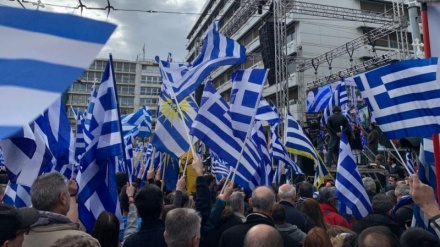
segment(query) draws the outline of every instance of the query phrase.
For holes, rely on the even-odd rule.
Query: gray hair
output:
[[[404,183],[398,183],[396,186],[395,190],[394,191],[396,197],[401,196],[409,195],[410,190],[409,186]]]
[[[296,190],[294,186],[290,186],[292,187],[287,191],[285,191],[281,190],[281,186],[282,187],[281,185],[278,190],[278,195],[281,200],[284,199],[291,198],[295,196],[296,196]]]
[[[367,193],[374,194],[376,193],[376,184],[373,178],[369,177],[365,177],[362,179],[363,185]]]
[[[165,222],[165,240],[166,244],[170,247],[185,246],[191,246],[192,237],[196,236],[200,237],[201,222],[201,218],[198,213],[194,209],[188,208],[178,208],[172,210],[168,212]]]
[[[374,213],[384,214],[388,214],[388,213],[393,207],[394,206],[391,200],[391,198],[384,193],[380,193],[376,195],[375,195],[372,200],[372,208]]]
[[[232,208],[234,212],[239,212],[240,208],[240,207],[244,206],[244,194],[241,192],[235,191],[237,192],[233,192],[227,201],[227,204]]]
[[[264,187],[265,187],[270,190],[270,193],[263,193],[257,192],[258,188],[255,189],[252,194],[252,206],[253,208],[265,211],[269,211],[275,202],[275,195],[272,190],[272,189],[266,186],[261,186]]]
[[[335,191],[336,193],[336,191],[335,187],[321,187],[323,188],[319,189],[319,202],[323,203],[332,204],[334,203],[334,200],[332,200],[336,198]]]
[[[37,178],[32,185],[30,193],[31,197],[32,206],[38,210],[45,211],[51,211],[57,206],[60,193],[64,192],[68,194],[68,189],[65,181],[65,177],[61,174],[57,172],[52,172],[41,175]]]

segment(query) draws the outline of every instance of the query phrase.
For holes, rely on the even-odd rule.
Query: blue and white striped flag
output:
[[[230,169],[226,162],[222,159],[216,154],[211,150],[210,149],[211,165],[211,171],[214,175],[216,179],[217,183],[221,181],[220,180],[227,177],[229,173]]]
[[[209,30],[205,38],[200,54],[194,59],[190,65],[174,64],[166,61],[162,61],[156,56],[156,60],[159,64],[164,85],[165,84],[171,86],[177,100],[180,101],[193,92],[200,85],[213,69],[223,65],[227,65],[240,64],[246,61],[246,49],[236,41],[222,35],[218,31],[219,21],[215,21]]]
[[[304,174],[300,168],[298,166],[290,157],[281,141],[281,140],[278,135],[276,130],[277,126],[275,125],[270,126],[271,132],[271,138],[270,149],[273,159],[282,162],[292,168],[293,172],[296,174]]]
[[[340,143],[339,155],[336,176],[336,180],[335,184],[336,188],[336,195],[341,203],[340,211],[343,213],[356,216],[358,218],[362,218],[368,215],[372,210],[371,203],[365,189],[357,166],[347,139],[346,134],[342,131]]]
[[[37,124],[33,123],[30,125],[25,125],[20,132],[8,139],[6,139],[0,142],[5,158],[6,167],[8,171],[8,175],[10,182],[7,187],[3,201],[8,204],[18,207],[27,207],[31,206],[30,192],[30,188],[34,180],[43,173],[50,164],[53,157],[49,149],[46,144],[45,138],[43,132]]]
[[[407,149],[406,154],[406,162],[405,164],[406,168],[410,175],[415,174],[415,170],[413,161],[412,160],[411,153],[409,149]]]
[[[438,201],[437,194],[437,188],[436,175],[434,155],[434,150],[432,138],[423,138],[420,147],[419,159],[418,174],[420,181],[432,187],[437,201]],[[412,227],[421,227],[435,234],[434,230],[430,227],[429,222],[429,217],[425,214],[423,212],[417,204],[414,204]]]
[[[188,139],[188,131],[191,126],[196,115],[197,115],[198,107],[191,95],[179,102],[180,109],[182,110],[183,118],[181,116],[177,108],[176,101],[171,98],[163,88],[159,101],[159,108],[157,114],[157,119],[155,131],[152,141],[153,146],[159,151],[165,152],[175,157],[179,157],[181,156],[190,149],[190,142]],[[197,141],[193,137],[192,144],[193,144]]]
[[[269,153],[267,142],[263,127],[260,121],[256,121],[253,127],[251,137],[253,141],[257,146],[257,149],[261,158],[261,162],[259,166],[258,170],[261,180],[260,186],[271,186],[271,184],[274,174],[272,167],[272,162],[271,157]]]
[[[151,128],[152,118],[150,110],[145,106],[142,106],[139,110],[131,114],[121,116],[121,120],[123,131],[123,136],[127,135],[130,131],[136,127],[138,127],[138,130],[136,135],[134,136],[145,137],[149,137],[151,134]]]
[[[287,116],[286,144],[285,144],[287,151],[291,153],[300,155],[314,160],[316,165],[315,173],[314,186],[317,188],[324,183],[325,179],[332,178],[331,174],[328,171],[321,158],[317,153],[313,145],[302,129],[302,128],[299,124],[293,117],[289,112]]]
[[[253,122],[252,122],[255,118],[260,101],[264,83],[266,80],[267,74],[267,70],[263,69],[248,69],[244,70],[238,70],[232,74],[232,83],[231,96],[230,113],[234,135],[243,141],[251,130]]]
[[[5,167],[5,163],[4,156],[1,146],[0,149],[0,169],[4,168]]]
[[[313,93],[313,97],[312,101],[308,101],[307,108],[307,113],[315,113],[320,112],[325,109],[325,108],[328,104],[332,95],[331,86],[332,85],[327,85],[317,88],[310,93]]]
[[[432,58],[428,59],[418,59],[403,61],[384,66],[356,77],[354,79],[363,96],[366,100],[378,126],[385,135],[391,139],[396,139],[414,136],[429,137],[434,133],[440,133],[440,84],[436,75],[438,68],[438,58]]]
[[[131,185],[134,174],[133,154],[133,145],[132,147],[133,141],[133,136],[131,135],[127,135],[129,136],[124,137],[125,151],[125,169],[128,180]]]
[[[93,137],[88,145],[84,154],[80,162],[81,170],[81,174],[79,182],[78,205],[79,218],[89,233],[91,231],[97,218],[102,211],[112,212],[118,216],[120,212],[118,200],[116,179],[115,174],[117,162],[115,162],[115,157],[122,154],[122,142],[119,123],[119,115],[117,107],[112,56],[110,55],[109,61],[104,71],[101,83],[99,87],[91,114],[92,124],[89,130]]]
[[[86,143],[84,139],[84,131],[85,125],[84,113],[77,111],[76,116],[76,131],[74,147],[75,148],[74,155],[76,161],[78,164],[81,158],[86,149]]]
[[[325,127],[327,122],[326,122],[328,118],[331,114],[333,109],[333,107],[338,106],[342,107],[344,104],[348,103],[348,99],[345,82],[343,78],[341,78],[340,82],[339,80],[336,87],[328,103],[328,104],[324,110],[321,120],[321,122]]]
[[[82,74],[101,49],[115,29],[115,25],[106,22],[102,22],[71,15],[21,9],[0,6],[0,32],[3,36],[0,40],[0,47],[8,47],[2,50],[0,57],[0,110],[2,116],[0,120],[0,140],[4,139],[19,131],[22,127],[34,119],[58,98],[69,86],[76,79]]]
[[[64,175],[67,179],[71,178],[73,169],[76,162],[74,159],[74,139],[72,130],[64,106],[59,97],[43,114],[35,120],[35,123],[39,125],[40,129],[43,131],[46,143],[53,156],[52,162],[53,166],[53,169]]]
[[[233,135],[231,119],[228,105],[212,85],[208,82],[205,87],[202,97],[201,107],[191,129],[190,133],[198,138],[202,141],[220,157],[226,161],[229,166],[235,167],[240,156],[241,156],[240,163],[236,172],[236,182],[242,187],[249,191],[251,191],[260,184],[261,180],[257,170],[261,160],[255,143],[248,139],[244,148],[242,157],[240,154],[243,145],[243,141]]]
[[[291,153],[300,155],[316,161],[318,158],[312,143],[309,139],[304,132],[302,128],[299,124],[293,117],[289,112],[287,115],[286,144],[285,144],[287,151]]]
[[[274,106],[269,104],[262,96],[257,110],[257,112],[255,118],[257,120],[267,121],[270,124],[276,124],[281,122],[281,119],[278,114]]]

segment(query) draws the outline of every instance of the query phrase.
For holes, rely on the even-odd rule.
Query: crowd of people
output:
[[[77,185],[74,179],[67,180],[58,172],[46,173],[35,180],[30,191],[32,207],[16,209],[12,206],[4,204],[0,205],[0,246],[101,246],[105,247],[158,246],[178,247],[195,246],[217,246],[221,247],[240,246],[263,246],[346,247],[350,246],[367,247],[379,246],[383,247],[440,246],[440,214],[432,188],[420,182],[416,174],[405,181],[398,176],[383,192],[376,185],[376,181],[369,177],[363,178],[363,184],[372,203],[372,212],[364,218],[357,219],[352,216],[342,214],[338,209],[338,199],[333,186],[329,183],[322,187],[315,194],[313,185],[305,180],[296,184],[285,183],[279,186],[262,186],[249,193],[244,193],[230,181],[214,186],[212,175],[205,173],[202,162],[196,157],[191,165],[197,175],[196,182],[196,192],[191,195],[185,191],[186,177],[182,175],[177,182],[175,190],[166,194],[160,188],[160,180],[155,180],[155,171],[148,171],[144,187],[138,187],[141,181],[131,184],[121,180],[119,187],[119,199],[122,217],[118,218],[113,212],[101,212],[92,231],[87,234],[78,218],[78,208],[76,202]],[[419,205],[421,209],[429,218],[433,232],[411,226],[414,204]]]

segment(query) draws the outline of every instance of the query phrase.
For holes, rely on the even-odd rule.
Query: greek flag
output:
[[[415,174],[415,170],[411,155],[411,153],[409,149],[407,149],[406,154],[406,162],[405,164],[406,168],[410,175],[413,174]]]
[[[244,142],[233,135],[231,119],[229,112],[229,107],[224,100],[209,81],[205,86],[202,98],[202,102],[197,116],[192,126],[190,133],[198,138],[223,159],[231,166],[235,167],[240,156],[240,164],[236,172],[236,183],[247,190],[251,191],[260,184],[261,179],[257,171],[261,161],[257,148],[254,142],[247,140],[241,157],[240,153]]]
[[[125,169],[128,180],[130,184],[132,183],[132,179],[134,175],[133,153],[133,136],[131,135],[127,135],[129,136],[124,137],[125,151]]]
[[[228,176],[229,172],[229,167],[226,162],[222,159],[216,154],[211,150],[210,149],[211,165],[211,171],[214,175],[216,179],[217,183],[224,178],[225,178]]]
[[[262,96],[257,110],[257,112],[255,118],[257,120],[266,121],[270,124],[276,124],[281,122],[281,119],[278,114],[274,106],[269,104]]]
[[[434,157],[434,153],[433,142],[432,138],[423,138],[420,147],[419,159],[418,174],[420,181],[432,187],[434,191],[434,194],[437,198],[437,189],[436,174]],[[435,234],[434,230],[429,226],[429,217],[423,213],[423,212],[417,204],[414,204],[414,206],[412,226],[421,227]]]
[[[311,159],[318,160],[317,156],[312,143],[303,131],[302,127],[299,124],[293,117],[289,112],[287,116],[286,144],[285,145],[288,152],[299,155],[304,156]]]
[[[419,59],[403,61],[384,66],[356,77],[354,79],[363,96],[367,102],[376,122],[384,134],[391,139],[396,139],[414,136],[429,137],[434,133],[440,133],[440,85],[436,75],[438,68],[438,58],[432,58],[428,59]]]
[[[34,180],[44,172],[50,164],[53,157],[48,147],[47,147],[44,134],[38,125],[34,123],[30,125],[25,125],[20,132],[17,133],[9,139],[6,139],[0,142],[0,145],[4,154],[6,167],[8,171],[8,176],[10,181],[6,190],[3,202],[18,207],[27,207],[31,206],[30,192],[30,188]]]
[[[368,215],[372,210],[371,203],[363,185],[363,183],[351,150],[345,133],[342,131],[340,143],[340,146],[338,162],[336,174],[336,194],[341,204],[341,213],[352,214],[358,218],[362,218]]]
[[[0,149],[0,169],[4,168],[5,167],[5,163],[4,156],[1,146]]]
[[[325,109],[325,108],[328,104],[332,95],[331,89],[331,85],[326,85],[315,89],[308,94],[313,94],[313,98],[311,98],[311,101],[307,101],[307,113],[315,113],[320,112]]]
[[[230,114],[234,131],[234,135],[242,140],[245,139],[252,127],[252,122],[255,118],[256,113],[259,105],[263,86],[267,76],[267,70],[263,69],[248,69],[246,70],[238,70],[232,74],[231,104],[230,105]]]
[[[297,165],[290,157],[280,139],[277,133],[277,125],[273,125],[270,127],[271,131],[271,138],[270,149],[273,159],[282,162],[292,168],[292,171],[296,174],[304,174],[300,168]]]
[[[0,47],[4,47],[0,56],[0,111],[2,115],[0,119],[0,140],[4,139],[19,131],[22,127],[33,120],[59,97],[75,79],[79,77],[90,64],[115,29],[115,25],[71,15],[21,9],[0,6],[0,32],[3,36],[0,40]]]
[[[123,130],[123,135],[125,136],[126,135],[132,130],[136,127],[138,127],[137,134],[136,136],[143,137],[149,137],[151,134],[151,128],[152,118],[150,110],[145,106],[142,106],[139,110],[134,113],[126,115],[122,115],[121,117],[121,121]]]
[[[163,87],[159,101],[159,108],[157,114],[157,119],[155,131],[152,141],[153,146],[159,151],[165,152],[175,157],[179,157],[181,156],[190,149],[190,144],[188,138],[188,131],[191,126],[196,115],[197,115],[198,107],[191,95],[187,97],[178,103],[183,114],[183,119],[179,112],[177,106],[176,101],[169,96]],[[196,140],[193,140],[193,145]]]
[[[222,35],[218,31],[219,21],[215,21],[209,30],[204,40],[201,52],[192,62],[190,65],[176,64],[166,61],[162,61],[156,56],[156,60],[159,64],[163,81],[163,83],[171,86],[177,100],[180,101],[193,92],[204,80],[210,73],[214,69],[223,65],[227,65],[240,64],[246,61],[246,49],[236,41]]]
[[[261,158],[261,162],[259,165],[258,171],[261,179],[260,187],[262,185],[270,186],[273,178],[274,172],[272,168],[272,161],[270,156],[266,139],[261,121],[256,121],[253,127],[251,137],[253,142],[257,145],[257,149]]]
[[[329,173],[320,156],[318,156],[316,151],[313,145],[303,131],[302,128],[289,112],[287,115],[287,136],[285,145],[288,152],[306,157],[314,160],[316,165],[315,174],[314,185],[318,188],[320,184],[323,184],[325,179],[333,177]]]
[[[84,123],[85,125],[84,113],[77,111],[76,116],[76,131],[74,147],[75,149],[74,154],[75,160],[78,164],[81,158],[81,157],[86,150],[86,143],[84,137],[84,127],[85,129]]]
[[[343,78],[341,78],[340,82],[339,80],[336,87],[328,103],[328,104],[324,110],[321,120],[321,123],[325,126],[326,126],[326,122],[328,118],[332,113],[333,107],[338,106],[342,106],[347,103],[348,103],[348,98],[346,88],[346,84]]]
[[[74,165],[76,163],[74,159],[74,139],[73,134],[64,106],[61,101],[61,98],[58,98],[42,115],[35,120],[35,123],[39,125],[40,128],[43,132],[46,143],[53,156],[52,162],[53,166],[53,169],[59,172],[69,179],[71,178]]]
[[[120,212],[117,193],[117,187],[115,174],[117,162],[115,162],[115,157],[122,154],[122,142],[119,124],[119,115],[116,102],[116,97],[112,57],[111,54],[106,67],[95,99],[93,100],[94,104],[91,110],[91,122],[90,129],[86,130],[91,133],[92,138],[86,149],[80,161],[81,170],[81,174],[79,182],[78,205],[79,218],[89,233],[92,229],[97,218],[102,211],[108,211],[120,216]]]

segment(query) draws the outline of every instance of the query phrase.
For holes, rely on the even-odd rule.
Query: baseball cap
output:
[[[6,240],[13,239],[18,231],[29,227],[36,222],[39,218],[39,212],[34,208],[21,208],[17,209],[10,205],[2,204],[0,207],[0,245],[2,245]]]

